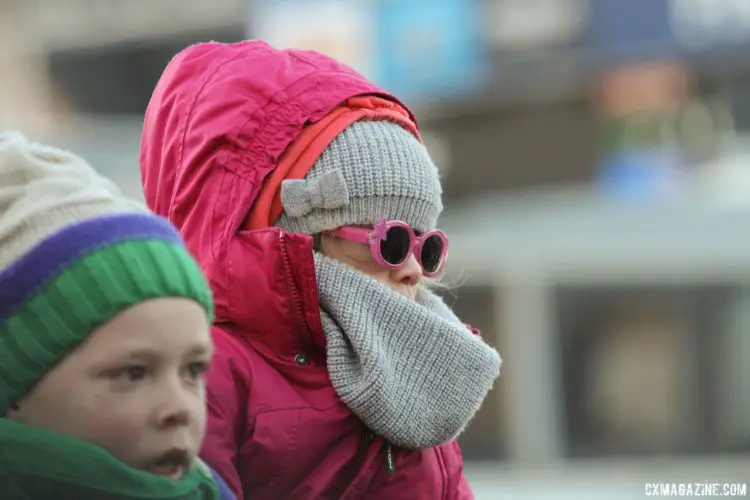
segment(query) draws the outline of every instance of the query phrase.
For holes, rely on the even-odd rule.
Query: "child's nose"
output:
[[[186,390],[170,390],[168,394],[165,394],[163,399],[156,411],[155,418],[159,427],[171,427],[188,425],[192,420],[195,406],[191,400],[193,399]]]
[[[422,269],[414,255],[410,255],[407,260],[404,266],[398,269],[391,271],[390,275],[390,279],[396,283],[403,285],[417,285],[423,276]]]

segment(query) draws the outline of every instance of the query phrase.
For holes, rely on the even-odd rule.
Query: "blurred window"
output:
[[[505,458],[506,452],[502,444],[507,421],[503,409],[505,402],[504,378],[502,376],[468,428],[459,438],[464,459],[468,461],[486,460],[490,461]],[[498,348],[503,356],[502,332],[498,335],[497,327],[498,323],[497,319],[499,312],[495,310],[496,298],[492,287],[463,286],[444,295],[447,303],[452,306],[460,319],[481,331],[484,339],[490,344]]]
[[[50,75],[54,83],[68,99],[76,112],[86,114],[143,114],[154,88],[165,67],[176,53],[199,40],[232,41],[242,39],[243,35],[241,28],[222,31],[216,30],[206,33],[196,33],[179,37],[144,41],[49,53]]]
[[[750,360],[746,333],[750,319],[750,300],[736,288],[727,285],[722,287],[698,287],[631,289],[602,287],[562,289],[557,292],[565,407],[568,437],[568,453],[572,456],[590,456],[644,454],[676,454],[737,451],[748,448],[750,437],[749,398],[738,391],[750,392],[746,362]]]

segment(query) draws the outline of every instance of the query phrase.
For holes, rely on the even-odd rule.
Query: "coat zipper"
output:
[[[299,326],[310,338],[312,345],[316,344],[309,329],[306,321],[301,296],[292,277],[293,273],[290,260],[286,246],[285,236],[283,232],[280,232],[279,235],[282,258],[285,270],[285,277],[290,293],[296,320]]]
[[[387,473],[390,475],[396,472],[396,470],[392,445],[388,440],[384,440],[384,445],[382,449],[384,462],[386,467]],[[375,433],[368,429],[365,434],[365,438],[368,443],[373,441],[375,437]]]
[[[448,480],[447,467],[445,463],[445,457],[441,448],[436,446],[434,449],[436,456],[440,473],[441,479],[441,484],[442,488],[441,499],[447,498],[448,494]]]
[[[386,439],[384,449],[384,457],[387,473],[389,475],[396,473],[396,469],[393,454],[392,446],[390,442]]]

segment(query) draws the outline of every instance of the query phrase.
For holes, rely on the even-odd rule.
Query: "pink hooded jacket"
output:
[[[330,383],[326,368],[325,342],[320,319],[311,238],[268,227],[248,230],[248,217],[286,149],[308,125],[321,121],[345,101],[361,95],[376,95],[393,103],[417,129],[414,117],[393,98],[344,65],[314,52],[277,50],[261,41],[230,44],[200,44],[182,51],[169,64],[155,90],[147,110],[142,139],[141,164],[143,185],[149,207],[174,222],[206,273],[215,295],[217,321],[212,332],[216,350],[213,365],[208,375],[208,430],[201,457],[225,479],[240,499],[265,500],[298,499],[469,499],[474,498],[464,477],[461,453],[456,442],[420,451],[394,450],[390,464],[382,438],[372,435],[360,420],[341,402]]]

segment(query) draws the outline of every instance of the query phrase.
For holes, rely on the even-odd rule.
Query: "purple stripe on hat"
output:
[[[64,268],[83,256],[97,249],[121,242],[137,239],[153,239],[165,241],[184,246],[182,239],[174,227],[163,218],[147,214],[132,213],[96,218],[68,226],[42,241],[9,267],[0,273],[0,322],[4,321],[17,312],[30,296],[37,292],[46,282],[62,272]]]

